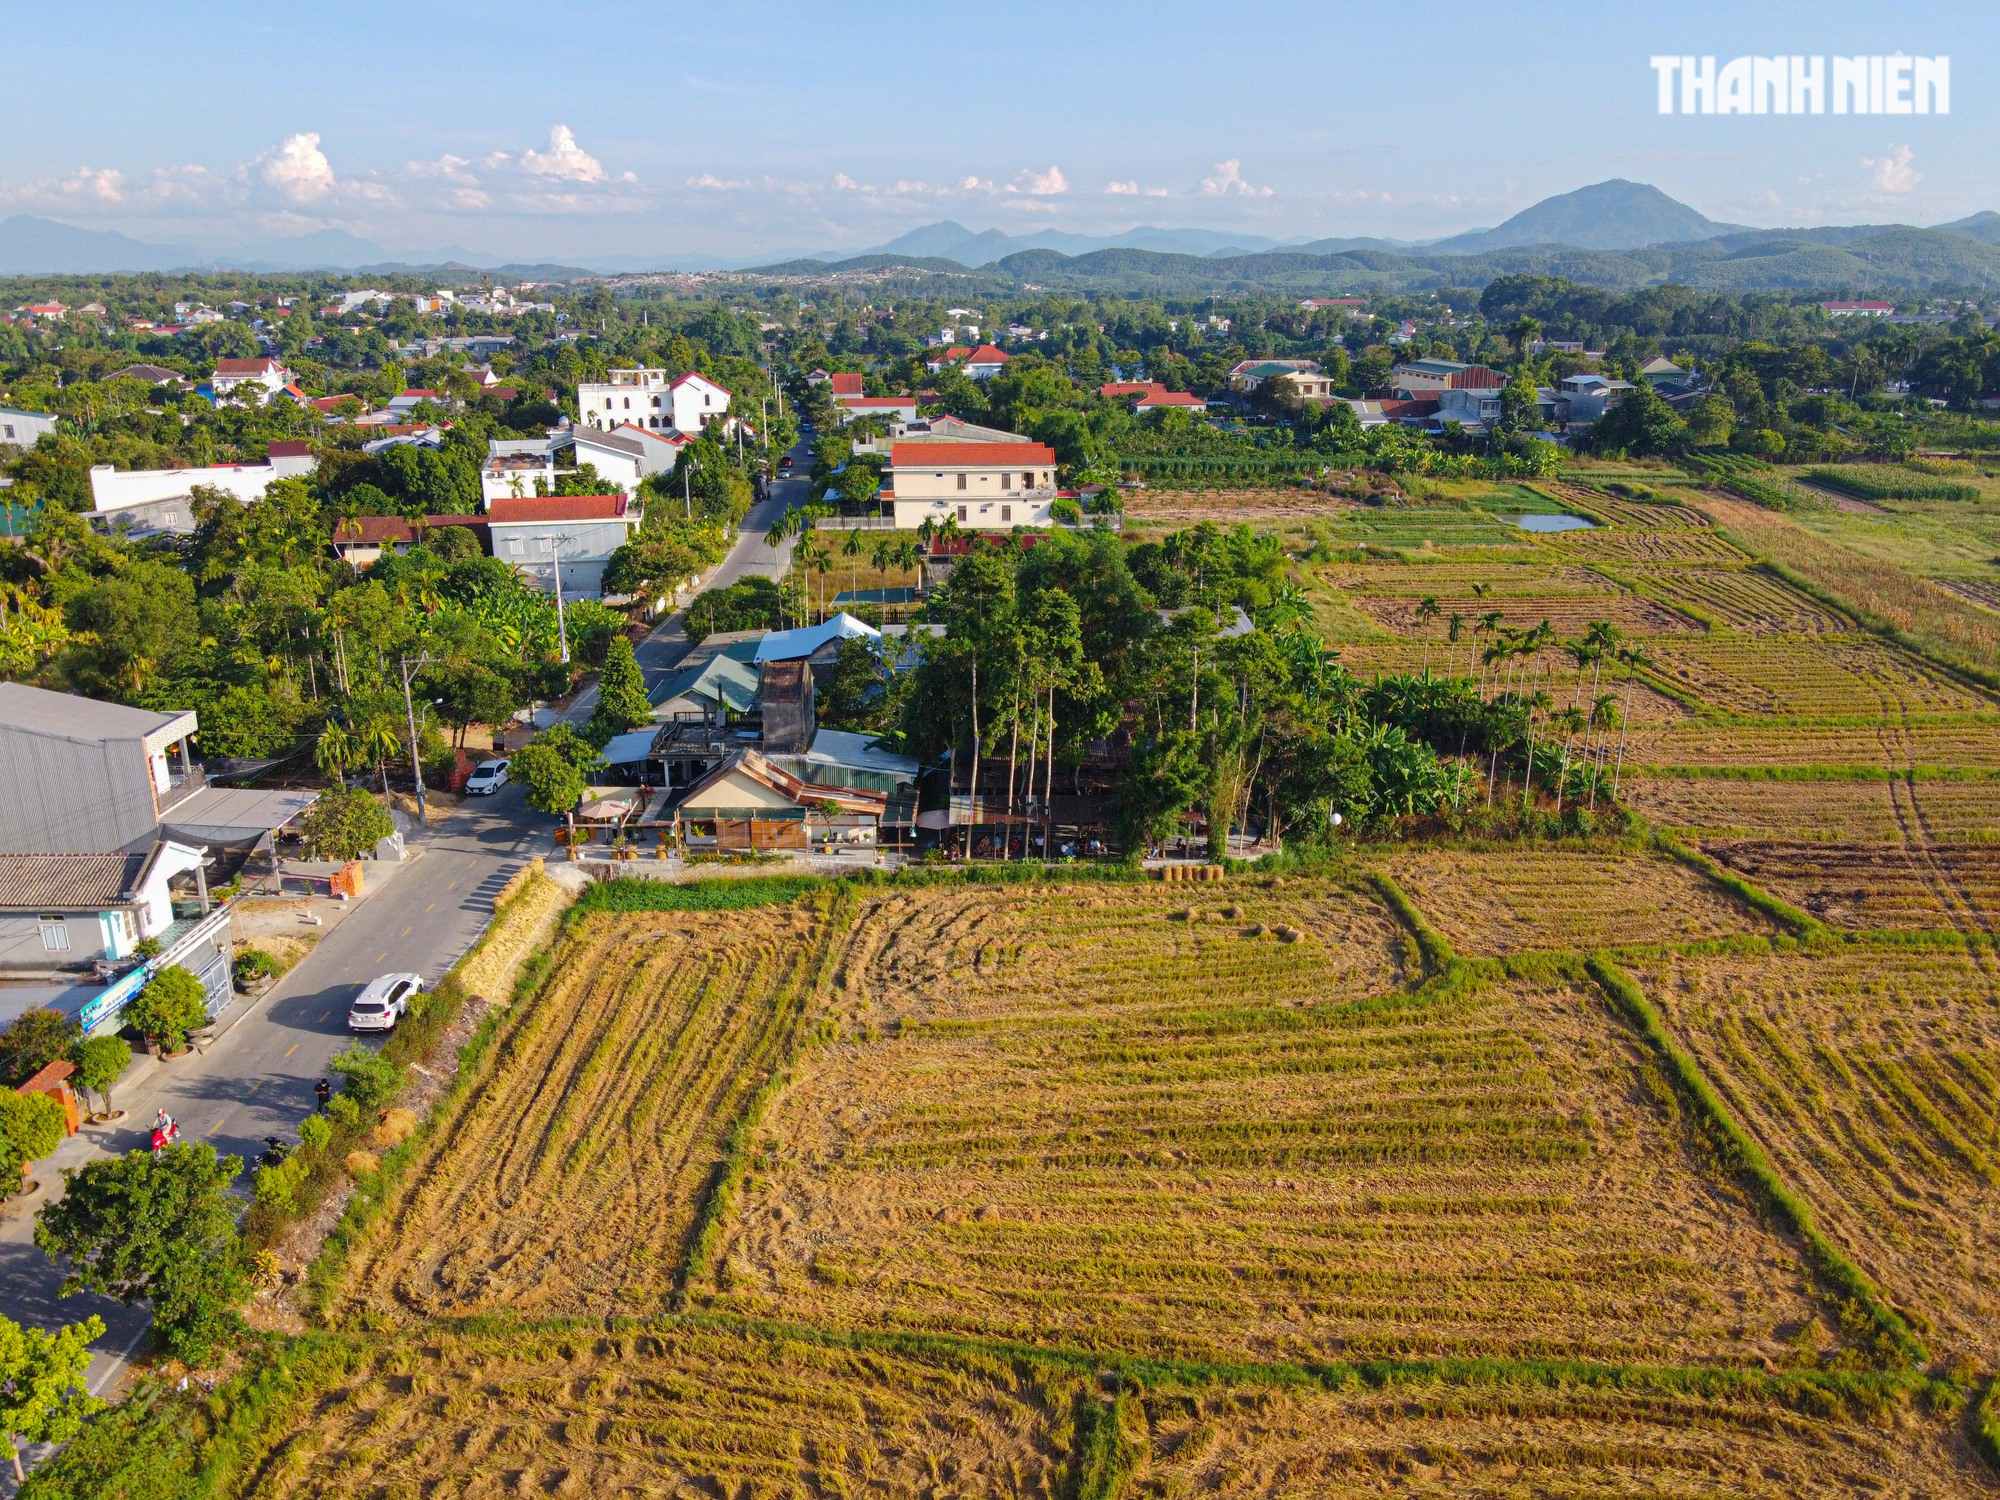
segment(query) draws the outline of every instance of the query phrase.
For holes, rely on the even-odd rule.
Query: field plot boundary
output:
[[[1466,1400],[1490,1399],[1505,1409],[1525,1391],[1587,1391],[1666,1401],[1676,1397],[1760,1404],[1772,1412],[1743,1412],[1743,1421],[1762,1426],[1780,1412],[1811,1419],[1875,1424],[1889,1414],[1950,1400],[1950,1390],[1911,1369],[1847,1371],[1475,1360],[1188,1364],[1077,1350],[939,1335],[837,1329],[716,1314],[668,1314],[642,1319],[564,1319],[527,1324],[489,1317],[435,1325],[390,1336],[357,1332],[305,1334],[264,1355],[209,1396],[158,1380],[103,1419],[114,1453],[122,1437],[117,1419],[169,1417],[138,1459],[145,1472],[130,1477],[148,1485],[169,1473],[188,1478],[176,1495],[216,1497],[262,1493],[263,1484],[297,1474],[305,1455],[297,1441],[303,1417],[344,1385],[372,1376],[400,1380],[413,1351],[448,1344],[550,1347],[574,1353],[645,1354],[645,1341],[696,1335],[741,1340],[748,1351],[806,1347],[877,1358],[891,1357],[975,1377],[1002,1369],[1045,1388],[1052,1412],[1068,1405],[1069,1449],[1060,1494],[1111,1496],[1147,1454],[1121,1439],[1128,1401],[1290,1391],[1361,1394],[1440,1386]],[[71,1452],[39,1467],[31,1494],[63,1481],[67,1458],[98,1482],[121,1479],[93,1467],[104,1459],[88,1428]]]
[[[1711,1134],[1720,1164],[1745,1180],[1773,1218],[1807,1248],[1812,1264],[1840,1309],[1844,1326],[1857,1321],[1846,1314],[1849,1302],[1861,1313],[1872,1332],[1876,1354],[1915,1368],[1929,1362],[1929,1351],[1901,1315],[1892,1308],[1869,1276],[1823,1233],[1812,1208],[1784,1182],[1758,1143],[1737,1121],[1694,1057],[1678,1044],[1652,1000],[1604,953],[1592,953],[1584,963],[1611,1002],[1627,1014],[1659,1055],[1674,1082],[1700,1114]]]

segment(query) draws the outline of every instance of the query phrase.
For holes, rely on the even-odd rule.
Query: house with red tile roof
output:
[[[864,394],[864,378],[861,374],[843,372],[830,374],[827,382],[834,397],[851,396],[857,397]]]
[[[635,534],[644,514],[637,498],[613,494],[591,496],[505,497],[490,502],[487,515],[493,556],[515,568],[535,587],[569,597],[600,597],[604,570],[611,555]]]
[[[1170,409],[1178,409],[1196,413],[1206,412],[1208,403],[1203,399],[1189,393],[1161,390],[1143,394],[1133,403],[1133,410],[1140,413]]]
[[[225,358],[217,361],[210,383],[213,394],[217,397],[234,394],[256,399],[261,405],[295,382],[295,374],[278,360],[267,357],[245,359]]]
[[[1054,450],[1039,442],[896,442],[890,448],[888,500],[899,530],[915,529],[927,519],[938,523],[950,518],[967,528],[1007,530],[1015,526],[1049,525],[1051,506],[1057,497]]]

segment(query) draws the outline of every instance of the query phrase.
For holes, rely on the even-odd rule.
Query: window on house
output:
[[[1023,489],[1033,489],[1035,482],[1035,475],[1031,472],[1024,472],[1022,476]]]
[[[969,519],[969,507],[965,505],[961,505],[957,507],[957,517],[959,521],[964,522]]]
[[[1012,473],[1004,473],[1000,476],[1003,490],[1012,490]]]
[[[957,489],[962,491],[968,488],[968,476],[962,473],[957,476]]]
[[[520,557],[524,555],[524,543],[519,539],[509,539],[508,543],[509,555],[515,557]]]
[[[1004,522],[1011,521],[1011,517],[1012,509],[1011,505],[1002,505],[1001,510],[1001,520]]]
[[[37,918],[43,949],[49,952],[67,952],[71,946],[65,917],[59,915],[42,915]]]

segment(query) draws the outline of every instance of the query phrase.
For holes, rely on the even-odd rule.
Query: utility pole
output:
[[[426,653],[414,659],[405,656],[401,658],[401,676],[406,705],[406,713],[415,792],[418,805],[420,830],[424,825],[427,815],[427,808],[411,689],[411,674],[413,669],[437,660]]]
[[[691,522],[691,473],[696,465],[690,454],[683,457],[684,497],[684,506],[685,518]]]
[[[554,580],[559,637],[559,661],[566,665],[570,659],[567,643],[561,578],[560,574],[561,538],[545,538],[550,542]]]

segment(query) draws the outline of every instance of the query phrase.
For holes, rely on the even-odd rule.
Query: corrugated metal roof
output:
[[[36,688],[18,683],[0,683],[0,725],[38,734],[91,743],[113,740],[144,740],[168,731],[167,742],[196,728],[194,712],[162,713]]]
[[[15,910],[77,911],[101,910],[126,904],[135,899],[137,888],[154,851],[126,854],[0,854],[0,909]]]

